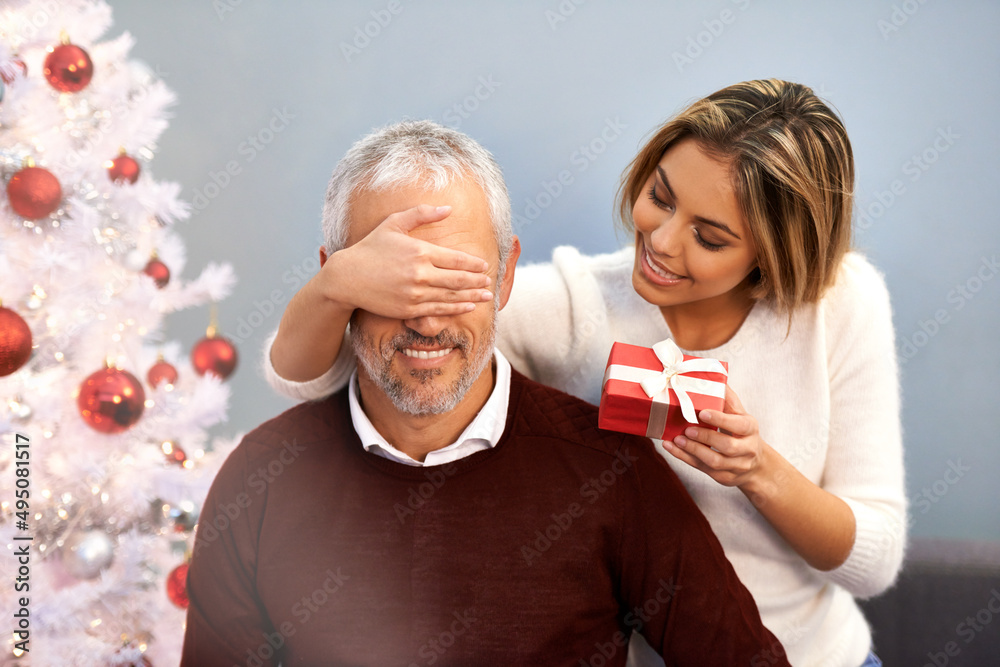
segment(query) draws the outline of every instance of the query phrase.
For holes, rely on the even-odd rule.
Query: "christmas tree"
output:
[[[203,340],[185,345],[164,340],[163,317],[175,310],[222,301],[236,282],[229,265],[208,265],[195,280],[183,281],[184,246],[171,226],[189,215],[178,184],[153,180],[149,167],[175,97],[147,66],[127,58],[134,40],[127,34],[100,41],[111,25],[111,7],[97,0],[0,1],[0,169],[5,186],[0,201],[0,537],[7,548],[0,555],[0,607],[4,616],[1,662],[28,665],[176,665],[179,661],[186,602],[186,554],[208,484],[237,439],[209,441],[206,429],[224,420],[230,391],[224,381],[236,364],[236,350],[211,327]]]

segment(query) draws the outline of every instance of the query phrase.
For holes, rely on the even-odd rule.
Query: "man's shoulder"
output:
[[[264,422],[246,434],[238,447],[250,461],[262,458],[271,458],[274,453],[286,449],[290,446],[300,446],[319,441],[327,441],[343,430],[339,426],[346,419],[350,427],[350,417],[347,407],[346,388],[318,401],[310,401],[301,403]]]
[[[646,503],[637,485],[642,485],[641,478],[654,485],[662,496],[690,498],[680,480],[649,439],[641,436],[602,429],[598,427],[598,407],[559,390],[531,380],[516,372],[512,376],[512,392],[517,390],[519,394],[512,415],[517,436],[527,439],[543,438],[549,446],[532,448],[532,455],[550,461],[571,458],[577,470],[610,470],[617,479],[626,476],[630,478],[635,502]]]
[[[560,390],[532,380],[514,370],[512,376],[512,390],[518,390],[518,400],[512,407],[514,411],[511,416],[517,425],[519,434],[525,437],[542,437],[556,439],[579,446],[613,455],[635,437],[625,434],[598,428],[598,407]]]

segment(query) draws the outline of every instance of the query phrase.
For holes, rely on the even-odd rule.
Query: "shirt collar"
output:
[[[349,403],[353,425],[366,451],[410,466],[423,466],[438,465],[457,460],[476,452],[494,447],[504,432],[508,408],[511,373],[510,362],[495,348],[494,355],[496,374],[493,390],[484,406],[469,425],[465,428],[456,441],[443,448],[428,453],[422,463],[395,448],[374,428],[358,401],[357,370],[352,373],[349,383]]]

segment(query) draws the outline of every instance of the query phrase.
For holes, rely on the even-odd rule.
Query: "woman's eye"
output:
[[[671,210],[673,205],[659,198],[656,193],[655,185],[650,188],[648,195],[649,199],[659,208],[665,210]]]
[[[726,247],[726,244],[722,243],[719,244],[710,242],[702,237],[697,228],[693,230],[698,243],[708,250],[715,252],[715,251],[719,251]]]

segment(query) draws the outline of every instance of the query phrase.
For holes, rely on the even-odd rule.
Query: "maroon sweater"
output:
[[[249,433],[224,463],[204,503],[188,578],[189,606],[182,663],[183,667],[379,665],[624,666],[629,634],[639,630],[670,665],[754,665],[783,651],[775,637],[762,626],[754,600],[738,580],[708,524],[679,481],[646,439],[597,429],[597,408],[513,373],[507,425],[496,447],[445,465],[421,468],[403,465],[365,452],[352,426],[346,389],[321,402],[301,404]]]

